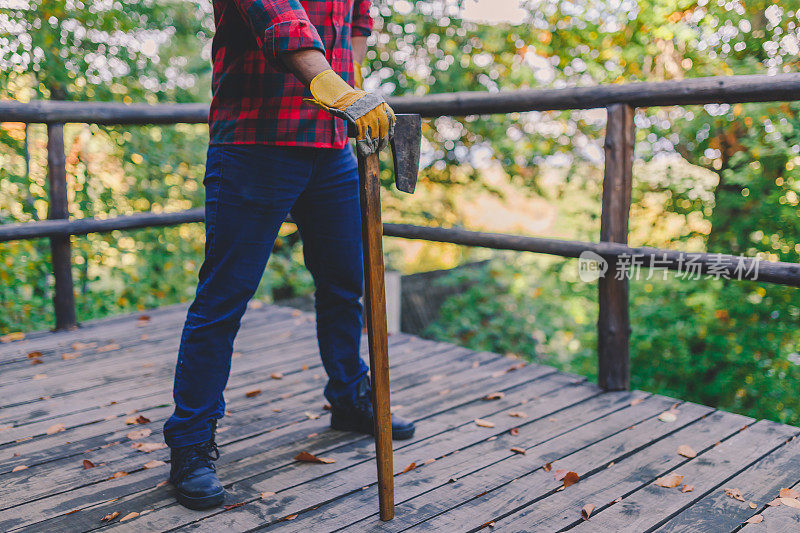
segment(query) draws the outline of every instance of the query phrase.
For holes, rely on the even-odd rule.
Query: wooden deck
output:
[[[582,378],[532,364],[519,369],[519,361],[399,334],[390,337],[394,407],[419,425],[414,440],[395,443],[397,518],[385,524],[378,521],[372,439],[330,430],[321,391],[325,380],[316,349],[312,316],[272,305],[249,310],[242,324],[227,394],[229,413],[220,425],[220,475],[228,490],[227,508],[192,512],[176,504],[167,478],[168,449],[146,452],[131,446],[137,443],[161,443],[161,425],[171,411],[171,382],[184,306],[149,311],[149,321],[134,315],[96,322],[74,332],[37,334],[0,346],[0,531],[70,532],[102,530],[161,531],[177,529],[219,532],[261,529],[285,531],[399,531],[406,530],[469,531],[491,526],[496,531],[734,531],[751,516],[762,514],[763,522],[745,526],[746,532],[799,530],[800,510],[787,505],[768,506],[782,488],[796,486],[800,479],[800,430],[643,392],[603,392]],[[330,464],[300,463],[292,460],[301,450],[336,460]],[[566,488],[553,475],[560,468],[578,473],[580,481]],[[684,476],[679,488],[656,487],[655,479],[671,474]],[[677,453],[682,444],[698,453],[692,460]],[[588,522],[580,517],[584,505],[596,506]],[[152,433],[134,441],[127,436],[135,429]],[[724,489],[740,490],[743,502],[726,495]],[[487,420],[494,427],[480,427],[474,419]],[[502,392],[498,400],[483,399],[492,392]]]

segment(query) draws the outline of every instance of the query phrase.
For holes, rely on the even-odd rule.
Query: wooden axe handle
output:
[[[358,161],[365,281],[365,302],[372,384],[374,425],[378,479],[380,518],[386,522],[394,517],[394,494],[388,351],[388,341],[382,244],[382,225],[380,200],[379,155],[375,153],[367,156],[358,155]]]

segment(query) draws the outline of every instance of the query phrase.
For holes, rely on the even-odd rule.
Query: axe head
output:
[[[420,157],[421,131],[421,116],[417,114],[397,114],[394,129],[394,135],[391,141],[391,147],[393,159],[396,185],[397,189],[403,192],[410,193],[414,192],[417,181]]]

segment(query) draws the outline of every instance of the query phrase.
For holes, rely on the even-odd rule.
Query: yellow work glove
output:
[[[376,153],[387,146],[394,132],[395,117],[392,110],[381,96],[351,87],[338,75],[334,71],[329,69],[315,76],[310,83],[310,88],[313,98],[309,101],[346,120],[355,134],[357,149],[362,156]]]
[[[360,63],[356,61],[353,62],[354,72],[354,77],[355,87],[358,89],[363,90],[363,77]]]

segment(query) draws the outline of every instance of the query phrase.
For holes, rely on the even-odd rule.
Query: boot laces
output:
[[[215,471],[215,466],[213,462],[219,459],[220,455],[217,444],[213,439],[207,442],[190,446],[181,451],[180,466],[177,475],[178,479],[183,479],[187,475],[199,468],[206,467]]]

